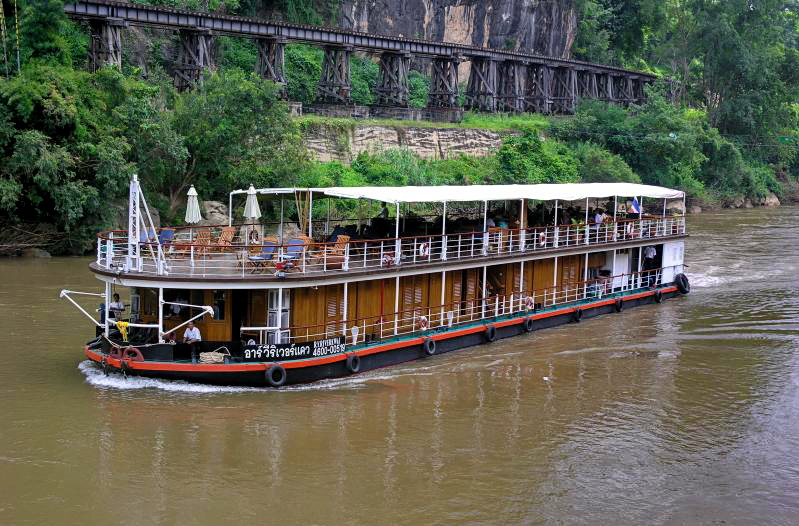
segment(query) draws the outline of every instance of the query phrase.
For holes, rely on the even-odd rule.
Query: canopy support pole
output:
[[[487,254],[488,250],[488,240],[487,219],[488,205],[488,201],[484,201],[484,206],[483,229],[483,255]]]
[[[329,235],[330,213],[331,203],[331,199],[327,197],[326,204],[326,211],[327,215],[325,227],[325,235],[327,236]]]
[[[232,226],[232,210],[233,192],[229,193],[229,204],[228,208],[229,214],[229,220],[228,227]]]
[[[281,197],[280,204],[280,212],[279,233],[280,245],[283,245],[283,236],[284,206],[284,201],[283,197]]]
[[[588,254],[586,251],[585,257],[583,277],[583,298],[585,299],[587,295],[587,291],[588,269]]]
[[[309,203],[308,206],[308,237],[312,239],[312,218],[313,196],[313,192],[309,190],[308,195],[309,193],[308,199]]]
[[[441,260],[447,260],[447,250],[448,246],[446,234],[446,226],[447,206],[447,202],[445,201],[443,202],[442,225],[441,250]],[[443,324],[443,306],[442,308],[442,326]],[[442,306],[443,304],[443,298],[442,300]]]
[[[398,201],[396,204],[395,237],[395,256],[394,254],[395,265],[399,265],[401,262],[401,256],[400,252],[401,248],[400,231],[400,204]],[[397,328],[395,323],[395,336]]]
[[[559,239],[558,216],[558,204],[559,202],[556,198],[555,202],[554,213],[554,246],[557,247],[559,246]]]
[[[585,209],[584,233],[585,239],[585,245],[589,244],[590,231],[589,222],[589,198],[586,198]]]
[[[520,201],[519,222],[519,251],[524,251],[526,244],[526,218],[527,212],[526,199],[522,198]]]
[[[614,203],[613,226],[613,236],[612,240],[615,242],[617,238],[618,229],[617,224],[618,198],[618,196],[614,194]]]

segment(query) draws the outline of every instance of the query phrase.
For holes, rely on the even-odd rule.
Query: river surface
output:
[[[687,258],[692,294],[652,305],[341,380],[282,390],[230,389],[103,375],[81,360],[81,346],[94,329],[58,295],[59,289],[100,290],[84,258],[0,259],[0,525],[221,525],[225,524],[336,525],[799,525],[799,221],[796,207],[705,214],[690,217]]]

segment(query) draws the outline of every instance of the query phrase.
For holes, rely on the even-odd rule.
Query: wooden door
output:
[[[203,291],[204,300],[203,305],[208,305],[214,308],[214,312],[213,316],[205,316],[197,325],[200,329],[203,340],[227,342],[232,340],[231,301],[231,290],[226,290],[219,289],[215,290],[207,290]]]

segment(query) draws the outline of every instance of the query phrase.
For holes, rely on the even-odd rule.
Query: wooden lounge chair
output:
[[[194,247],[194,253],[195,257],[200,256],[206,254],[210,246],[210,230],[204,229],[197,232],[192,244]]]
[[[235,234],[235,228],[230,226],[223,228],[214,246],[214,248],[220,252],[224,252],[231,246],[233,238]]]
[[[320,264],[322,268],[327,270],[343,268],[346,255],[346,250],[351,238],[347,235],[339,234],[336,238],[335,243],[331,245],[327,245],[322,253],[314,256],[314,263]]]

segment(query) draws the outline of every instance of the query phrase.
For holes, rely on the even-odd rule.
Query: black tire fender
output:
[[[678,289],[681,294],[688,294],[690,291],[690,283],[687,277],[684,273],[678,273],[674,278],[674,283]]]
[[[575,323],[579,323],[582,318],[583,314],[583,313],[582,309],[576,308],[572,313],[572,321]]]
[[[287,377],[285,369],[279,364],[274,364],[266,368],[265,373],[265,377],[268,384],[273,387],[278,387],[283,386],[285,382]]]
[[[487,342],[492,342],[496,340],[497,338],[497,331],[495,326],[493,325],[488,325],[485,330],[484,332],[484,336]]]
[[[534,321],[532,317],[526,317],[524,321],[523,326],[525,332],[532,332],[534,328]]]
[[[361,363],[360,356],[356,354],[349,354],[346,359],[346,367],[349,373],[354,374],[359,372],[361,367]]]
[[[432,357],[436,352],[436,341],[429,337],[426,337],[423,344],[425,354]]]
[[[623,311],[624,309],[624,302],[623,298],[617,298],[614,304],[615,311],[618,313]]]
[[[654,300],[656,303],[660,303],[663,301],[663,297],[662,292],[661,290],[656,290],[654,294]]]

